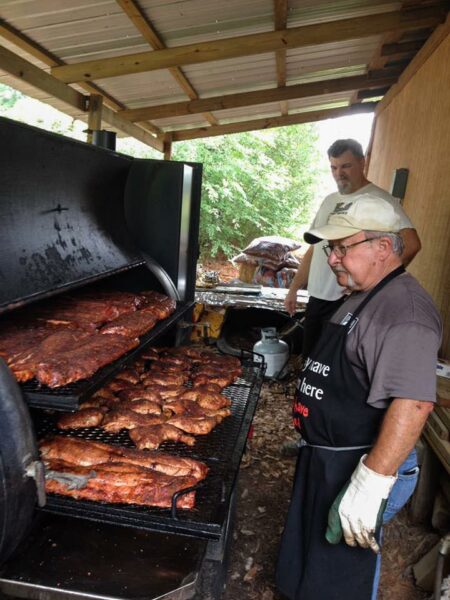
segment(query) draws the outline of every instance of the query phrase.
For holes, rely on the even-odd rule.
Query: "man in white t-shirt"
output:
[[[410,262],[421,248],[421,243],[414,227],[402,208],[398,199],[367,180],[364,174],[365,161],[362,146],[354,139],[342,139],[333,143],[328,150],[332,175],[337,184],[338,191],[327,196],[322,203],[310,227],[317,228],[326,224],[329,216],[338,203],[347,204],[362,193],[370,193],[382,198],[399,209],[402,219],[400,234],[404,244],[404,250],[401,256],[404,266]],[[339,306],[345,293],[345,288],[339,286],[323,252],[319,245],[309,247],[291,284],[285,300],[285,307],[291,316],[295,312],[297,291],[306,285],[310,296],[305,313],[302,355],[306,357],[319,336],[324,322],[328,320]]]

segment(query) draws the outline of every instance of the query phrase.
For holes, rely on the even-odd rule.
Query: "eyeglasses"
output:
[[[360,244],[373,241],[375,239],[379,239],[379,237],[373,237],[375,238],[370,238],[362,240],[358,242],[347,245],[333,245],[335,246],[328,245],[324,245],[322,248],[325,253],[327,257],[330,257],[333,251],[337,258],[342,258],[346,256],[347,250],[351,248]]]

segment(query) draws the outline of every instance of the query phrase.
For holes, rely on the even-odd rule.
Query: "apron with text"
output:
[[[376,567],[376,556],[372,550],[349,546],[342,540],[338,545],[330,545],[325,538],[328,512],[337,495],[349,479],[361,457],[375,441],[385,412],[367,404],[368,386],[364,386],[357,378],[347,356],[345,348],[347,335],[358,320],[358,316],[369,301],[394,278],[404,272],[404,267],[399,267],[376,285],[355,311],[351,319],[340,324],[327,323],[316,345],[306,360],[298,381],[293,409],[294,424],[305,444],[299,451],[291,501],[281,542],[276,575],[278,589],[291,600],[370,600]]]

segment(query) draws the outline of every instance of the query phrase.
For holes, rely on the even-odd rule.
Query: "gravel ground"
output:
[[[254,422],[254,431],[241,465],[238,492],[237,518],[229,568],[227,587],[222,600],[282,600],[274,586],[274,570],[279,542],[289,501],[296,458],[282,457],[281,446],[284,441],[297,439],[290,422],[290,405],[294,384],[264,383]],[[384,539],[382,571],[378,600],[427,600],[431,595],[415,587],[411,566],[440,539],[437,533],[419,526],[412,526],[406,508],[384,529]]]

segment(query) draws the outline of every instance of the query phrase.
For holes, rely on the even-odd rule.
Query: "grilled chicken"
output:
[[[139,399],[135,400],[131,400],[125,401],[120,402],[120,409],[130,410],[136,413],[144,415],[161,415],[162,411],[160,404],[146,399]]]
[[[57,427],[63,430],[90,427],[96,427],[100,425],[104,418],[105,414],[108,409],[105,407],[100,407],[96,408],[92,407],[83,408],[73,413],[68,413],[61,416],[57,423]]]
[[[149,449],[153,450],[158,448],[164,441],[172,441],[185,443],[187,445],[191,446],[195,444],[195,439],[193,436],[187,435],[179,428],[169,424],[170,423],[162,423],[164,424],[149,426],[141,426],[131,429],[129,432],[130,437],[137,447],[139,449]]]
[[[160,403],[162,398],[158,391],[145,387],[141,385],[137,386],[138,385],[119,391],[118,394],[119,399],[124,401],[145,400],[149,400],[153,402]]]
[[[205,416],[201,417],[181,416],[177,416],[168,420],[167,423],[176,427],[188,433],[199,435],[205,435],[211,432],[212,430],[222,419],[221,417],[209,417]]]
[[[128,409],[119,407],[106,414],[100,426],[106,431],[116,433],[123,429],[127,429],[130,430],[136,427],[163,423],[168,418],[164,415],[146,415],[138,413]]]
[[[198,388],[193,388],[185,391],[179,398],[195,401],[203,408],[215,410],[230,406],[232,402],[227,397],[222,394],[214,392],[203,392],[200,387]]]
[[[196,387],[206,385],[210,383],[218,385],[220,388],[224,388],[231,384],[235,380],[234,376],[226,375],[227,374],[219,375],[211,375],[203,373],[204,374],[197,374],[192,378],[193,382],[193,387],[196,388]]]
[[[188,388],[182,386],[176,385],[170,385],[164,386],[155,384],[148,387],[147,389],[151,390],[156,393],[160,396],[162,400],[169,398],[173,398],[181,396]]]
[[[165,403],[163,408],[170,410],[177,416],[185,416],[201,418],[206,416],[211,417],[217,417],[218,424],[223,418],[228,416],[231,414],[229,408],[212,409],[204,408],[194,401],[186,399],[177,399]]]
[[[188,378],[184,373],[163,372],[159,371],[153,371],[151,370],[146,373],[142,379],[142,383],[146,386],[156,385],[167,386],[177,385],[180,386],[187,382]]]

